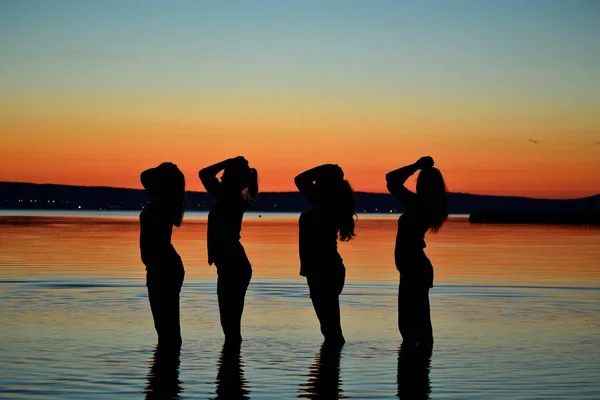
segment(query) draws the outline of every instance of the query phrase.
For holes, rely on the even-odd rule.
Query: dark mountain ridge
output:
[[[106,187],[95,187],[49,184],[38,184],[15,182],[0,182],[0,209],[78,209],[95,210],[104,209],[127,210],[140,210],[150,197],[141,189],[133,189]],[[563,200],[502,196],[477,195],[464,193],[450,193],[449,198],[449,212],[453,214],[486,213],[494,212],[499,213],[555,213],[600,211],[600,194],[586,198]],[[298,192],[261,192],[250,210],[268,212],[300,212],[308,207],[306,200]],[[389,194],[379,193],[356,192],[357,212],[403,212],[403,206]],[[209,210],[213,202],[213,197],[204,192],[188,192],[187,197],[190,210]]]

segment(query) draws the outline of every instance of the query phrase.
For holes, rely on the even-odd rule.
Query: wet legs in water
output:
[[[225,400],[242,399],[249,399],[249,389],[244,374],[241,353],[241,348],[240,343],[235,343],[231,344],[226,342],[223,347],[219,359],[219,363],[218,372],[216,380],[216,400],[225,399]]]
[[[407,347],[403,344],[399,349],[398,356],[397,382],[398,388],[397,395],[399,399],[423,400],[430,399],[431,387],[430,377],[429,379],[432,353],[432,348],[427,346],[423,347]]]
[[[225,336],[226,343],[233,344],[242,342],[241,329],[241,322],[244,306],[245,296],[251,277],[251,272],[238,275],[230,274],[220,274],[218,278],[217,289],[221,325]]]
[[[403,345],[408,346],[431,347],[433,344],[433,332],[430,313],[429,292],[429,288],[423,287],[412,287],[408,284],[400,283],[398,297],[398,324],[399,330],[403,338]]]
[[[342,392],[340,378],[340,365],[341,353],[344,343],[335,343],[329,344],[325,342],[321,347],[319,353],[309,371],[308,385],[306,385],[306,393],[302,393],[299,397],[303,398],[318,399],[339,399]]]
[[[180,346],[182,341],[180,327],[180,309],[179,302],[181,285],[169,286],[165,285],[148,286],[148,292],[151,309],[153,316],[155,328],[158,335],[159,346],[163,348],[169,346],[176,347]]]
[[[307,281],[309,286],[311,299],[317,316],[319,320],[321,330],[326,342],[341,343],[345,342],[342,331],[341,324],[339,297],[344,286],[345,274],[340,276],[325,278],[317,276],[313,277],[307,277]]]
[[[178,398],[178,395],[181,391],[181,383],[179,379],[180,351],[180,346],[167,346],[166,348],[160,345],[157,345],[151,364],[150,372],[147,377],[148,384],[146,390],[146,400]]]

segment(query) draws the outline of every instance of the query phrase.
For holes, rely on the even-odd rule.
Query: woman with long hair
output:
[[[448,217],[447,202],[447,191],[442,174],[434,165],[432,157],[422,157],[415,163],[390,172],[386,175],[387,187],[390,193],[404,205],[405,210],[399,218],[395,249],[395,263],[400,275],[398,302],[398,326],[405,345],[411,346],[427,347],[433,345],[433,332],[430,313],[429,291],[433,286],[433,267],[425,252],[425,235],[428,230],[436,234]],[[406,180],[420,169],[415,194],[404,186]]]
[[[183,174],[174,163],[165,162],[156,167],[143,171],[140,178],[143,186],[151,198],[151,203],[144,207],[140,215],[140,244],[141,258],[146,268],[146,284],[155,327],[157,332],[159,345],[181,346],[179,297],[185,274],[182,260],[171,243],[172,229],[181,225],[186,205],[185,192],[185,179]]]
[[[208,264],[216,266],[218,276],[217,285],[217,291],[221,323],[226,342],[232,344],[241,343],[241,321],[244,305],[245,296],[252,274],[252,268],[244,249],[240,241],[243,215],[258,194],[258,178],[256,169],[250,168],[248,162],[244,157],[238,156],[212,165],[199,171],[199,177],[207,191],[217,200],[210,212],[208,218],[207,246],[208,250]],[[223,174],[220,180],[216,177],[222,170]]]
[[[353,191],[348,181],[344,179],[343,170],[337,165],[325,164],[306,171],[296,176],[295,183],[298,189],[311,204],[312,208],[302,213],[299,219],[299,250],[301,267],[300,275],[306,277],[312,302],[321,327],[321,331],[327,343],[336,343],[341,344],[345,342],[341,327],[339,299],[345,280],[345,267],[337,249],[337,240],[350,241],[355,235],[355,203]]]

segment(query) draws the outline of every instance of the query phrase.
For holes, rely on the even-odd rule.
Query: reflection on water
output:
[[[151,367],[147,378],[148,384],[146,391],[146,400],[171,399],[177,399],[181,389],[181,382],[179,381],[180,347],[156,346],[155,352],[151,361]]]
[[[430,399],[431,387],[429,376],[430,372],[432,352],[432,348],[413,348],[400,346],[398,352],[397,382],[398,384],[398,398],[404,400],[412,399],[417,400],[425,400]]]
[[[363,398],[510,399],[533,398],[598,399],[600,392],[600,244],[600,229],[558,226],[501,226],[469,225],[464,218],[452,218],[438,235],[429,235],[427,251],[436,267],[436,284],[431,293],[432,315],[436,341],[432,360],[397,351],[401,339],[396,324],[397,273],[392,262],[396,217],[359,216],[356,241],[339,244],[349,278],[340,299],[346,343],[341,351],[322,349],[314,356],[322,339],[304,278],[298,276],[297,217],[271,215],[251,218],[244,222],[243,240],[255,270],[246,300],[242,349],[223,349],[217,302],[215,270],[207,265],[205,248],[206,216],[191,214],[182,227],[174,231],[174,241],[186,265],[186,279],[181,293],[182,353],[153,353],[156,338],[144,283],[144,268],[139,259],[137,215],[124,215],[73,217],[56,215],[21,218],[0,217],[0,341],[0,397],[16,399],[53,399],[226,398],[280,399],[295,398]]]
[[[600,229],[574,226],[512,225],[470,225],[465,217],[452,217],[440,233],[427,235],[427,252],[435,267],[436,284],[454,283],[479,284],[562,285],[600,286],[600,278]],[[21,275],[49,276],[53,275],[142,278],[144,268],[139,258],[138,234],[138,218],[128,213],[129,217],[28,217],[0,216],[0,248],[11,250],[0,254],[0,278],[16,278]],[[299,271],[297,239],[297,218],[293,216],[263,216],[263,218],[251,217],[244,221],[243,242],[254,269],[253,277],[283,280],[297,279]],[[398,278],[393,259],[393,250],[396,227],[396,216],[373,216],[361,215],[357,223],[357,236],[355,240],[338,245],[348,270],[347,282],[390,282]],[[207,264],[206,243],[206,219],[204,214],[187,215],[183,226],[173,232],[173,241],[184,262],[188,278],[215,278],[215,270]]]
[[[216,380],[216,399],[223,400],[228,400],[249,399],[249,393],[247,382],[244,376],[243,365],[241,358],[241,346],[236,344],[233,345],[229,344],[223,346],[219,358],[218,372]]]
[[[310,399],[334,399],[343,398],[341,387],[340,372],[340,361],[343,345],[323,343],[309,371],[308,384],[303,389],[298,397]]]

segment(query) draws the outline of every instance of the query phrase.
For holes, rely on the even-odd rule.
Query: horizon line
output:
[[[491,197],[502,198],[515,198],[524,199],[541,200],[560,201],[581,200],[600,196],[600,193],[592,194],[588,196],[572,198],[563,198],[559,199],[547,198],[541,198],[513,195],[494,195],[463,192],[448,192],[448,194]],[[0,183],[37,185],[77,187],[86,188],[103,188],[112,189],[133,190],[144,191],[144,188],[137,188],[113,186],[108,186],[96,185],[92,186],[55,183],[41,183],[17,181],[0,181]],[[263,191],[259,193],[273,193],[277,194],[300,193],[297,191]],[[371,192],[358,190],[354,193],[374,194],[383,195],[389,195],[389,193],[383,192]],[[194,193],[209,194],[207,191],[198,191],[186,190],[186,193]]]

